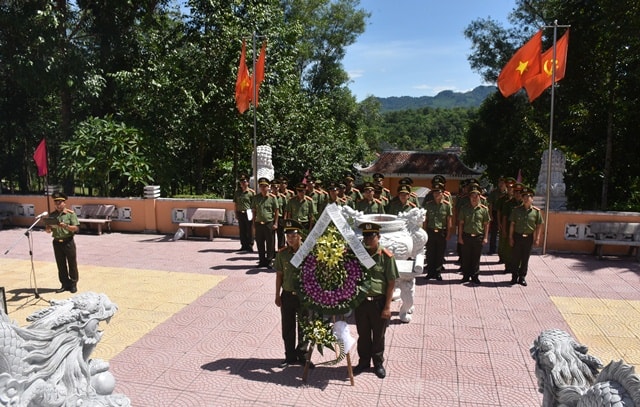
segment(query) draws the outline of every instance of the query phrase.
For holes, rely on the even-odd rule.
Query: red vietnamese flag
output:
[[[505,98],[515,93],[523,87],[526,80],[538,74],[540,70],[540,57],[542,46],[541,40],[542,34],[541,29],[523,46],[518,50],[504,67],[498,77],[497,84],[500,91]]]
[[[45,176],[48,174],[47,157],[46,146],[46,142],[44,138],[43,138],[37,147],[33,155],[34,160],[38,169],[38,176]]]
[[[524,85],[529,97],[529,101],[532,102],[541,95],[543,91],[552,85],[553,53],[553,47],[542,54],[541,61],[541,70],[539,74],[527,80]],[[556,82],[564,78],[568,48],[569,32],[568,28],[566,32],[556,43],[555,78]]]
[[[238,111],[242,114],[248,109],[250,104],[252,91],[251,80],[246,63],[245,54],[245,43],[243,40],[241,55],[239,65],[235,91],[236,104]]]
[[[256,85],[255,93],[255,97],[254,106],[258,107],[260,86],[264,79],[264,75],[266,56],[266,41],[264,41],[258,58],[256,63],[255,76],[255,87]]]

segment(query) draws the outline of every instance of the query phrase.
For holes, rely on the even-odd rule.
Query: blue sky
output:
[[[433,96],[442,90],[467,91],[484,84],[479,74],[471,70],[467,57],[471,52],[471,42],[464,37],[463,30],[475,19],[491,17],[507,27],[507,16],[515,6],[515,0],[360,0],[360,6],[371,13],[365,32],[348,49],[342,64],[352,80],[349,86],[359,102],[370,95],[381,97],[400,96]]]

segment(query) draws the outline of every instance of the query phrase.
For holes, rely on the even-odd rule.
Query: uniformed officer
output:
[[[66,204],[67,196],[63,193],[59,192],[55,192],[51,195],[55,206],[55,211],[48,216],[57,220],[57,224],[47,224],[44,230],[48,233],[52,233],[54,254],[56,261],[58,271],[58,275],[61,287],[54,292],[61,293],[65,291],[69,291],[73,293],[77,292],[77,283],[79,276],[77,265],[76,247],[74,239],[74,235],[79,231],[79,222],[76,214],[70,209],[66,208]]]
[[[302,225],[293,219],[285,219],[283,222],[285,235],[287,240],[287,246],[280,249],[276,255],[275,261],[276,277],[276,285],[275,304],[280,308],[282,329],[282,337],[285,348],[285,360],[278,366],[284,368],[294,364],[302,364],[306,363],[307,342],[303,341],[303,334],[299,321],[300,315],[303,310],[300,299],[295,290],[295,282],[300,270],[291,264],[291,260],[302,244]]]
[[[491,215],[489,244],[489,255],[494,255],[497,251],[497,247],[499,227],[498,206],[498,199],[506,193],[506,188],[505,177],[501,176],[498,179],[498,185],[492,189],[487,198],[487,200]]]
[[[461,244],[462,254],[462,262],[461,269],[463,276],[460,282],[463,283],[470,280],[476,284],[481,284],[478,276],[480,259],[483,245],[488,242],[488,231],[490,219],[489,211],[487,206],[480,203],[480,188],[474,185],[469,189],[469,194],[470,204],[464,206],[460,209],[458,221],[459,225],[458,230],[462,233],[458,237],[458,243]]]
[[[348,205],[354,208],[356,203],[363,199],[363,196],[359,189],[354,187],[355,177],[351,174],[346,174],[343,181],[345,185],[344,194],[350,201]]]
[[[513,274],[513,270],[511,268],[513,264],[512,259],[512,247],[509,240],[510,232],[510,217],[513,210],[522,204],[521,196],[521,192],[524,186],[522,183],[515,182],[512,186],[510,198],[502,204],[501,211],[502,221],[504,225],[506,241],[506,245],[503,249],[503,258],[505,266],[505,273],[509,274]]]
[[[380,185],[376,185],[374,182],[374,198],[382,202],[384,210],[387,212],[387,208],[389,203],[389,199],[384,195],[384,188]]]
[[[432,186],[433,199],[425,203],[424,207],[426,211],[424,225],[428,235],[426,251],[427,273],[426,279],[434,278],[439,281],[443,280],[441,274],[443,269],[444,259],[447,242],[451,235],[453,223],[453,211],[451,203],[444,198],[444,184],[436,184]]]
[[[511,284],[519,283],[524,286],[527,286],[526,278],[531,250],[533,243],[537,246],[540,244],[540,237],[543,221],[541,210],[533,205],[533,197],[536,191],[531,188],[525,187],[521,193],[522,205],[514,208],[510,215],[510,244],[513,248],[511,258],[512,264],[511,268],[512,274]]]
[[[259,194],[254,196],[252,205],[254,218],[255,237],[259,258],[258,267],[267,267],[271,268],[271,262],[275,256],[275,247],[273,231],[277,229],[279,217],[278,201],[275,196],[269,192],[270,181],[266,178],[262,177],[258,179]]]
[[[384,206],[382,202],[374,198],[374,185],[370,182],[366,182],[363,187],[363,199],[355,204],[355,209],[362,212],[364,214],[384,214]]]
[[[313,199],[305,195],[306,185],[301,182],[296,185],[296,195],[288,201],[285,211],[285,219],[291,219],[295,220],[301,224],[303,228],[303,234],[306,235],[314,225],[316,208]]]
[[[395,286],[395,281],[399,276],[395,259],[392,253],[379,245],[379,237],[380,225],[373,223],[364,223],[360,225],[363,236],[363,243],[367,251],[375,261],[376,265],[372,267],[366,297],[356,308],[354,313],[358,335],[357,346],[359,361],[358,365],[354,368],[353,373],[358,374],[370,369],[371,360],[373,362],[376,377],[383,378],[387,375],[383,365],[384,359],[385,335],[391,316],[390,306]]]
[[[330,182],[327,186],[328,198],[326,202],[327,205],[334,204],[334,203],[339,206],[344,206],[346,203],[346,198],[341,198],[338,196],[339,192],[339,185],[334,182]]]
[[[399,180],[399,185],[407,185],[412,189],[413,182],[412,178],[408,177],[404,177]],[[418,197],[416,193],[412,191],[409,196],[409,201],[414,203],[417,206],[419,206],[419,201]]]
[[[387,203],[388,204],[392,197],[391,196],[390,190],[388,188],[384,187],[384,178],[385,178],[383,174],[378,172],[379,173],[374,173],[372,177],[373,179],[374,186],[378,186],[381,188],[380,195],[380,200]]]
[[[245,174],[240,174],[238,182],[238,187],[234,194],[235,216],[238,221],[241,246],[240,251],[243,252],[253,252],[253,242],[252,219],[254,218],[249,219],[247,211],[250,211],[255,191],[249,187],[249,177]]]
[[[282,175],[279,179],[279,192],[284,195],[285,195],[287,201],[295,195],[294,191],[288,188],[288,184],[289,182],[288,178]]]
[[[505,186],[506,192],[500,196],[496,202],[496,209],[499,220],[498,226],[499,226],[498,248],[499,262],[504,264],[506,259],[510,253],[509,238],[509,228],[508,217],[504,216],[511,209],[506,206],[508,201],[512,199],[513,195],[513,187],[516,181],[514,177],[507,177],[505,180]]]
[[[407,185],[399,185],[397,192],[397,199],[392,200],[387,207],[386,212],[393,215],[398,215],[399,213],[409,211],[417,206],[412,202],[409,199],[411,192],[411,187]]]
[[[279,179],[274,178],[271,182],[271,188],[270,192],[275,196],[278,203],[279,214],[284,214],[287,199],[285,195],[280,192],[280,183]],[[285,246],[284,227],[283,223],[279,222],[277,227],[274,231],[274,242],[276,243],[276,247],[279,249]]]

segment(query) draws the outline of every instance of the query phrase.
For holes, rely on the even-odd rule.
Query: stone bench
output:
[[[638,249],[640,246],[640,223],[620,222],[592,222],[590,225],[590,231],[594,234],[595,252],[600,260],[603,255],[603,246],[607,245],[624,246],[629,246],[629,255],[633,255],[634,251],[638,261],[640,261],[640,253]]]
[[[97,225],[97,233],[98,235],[102,234],[102,228],[105,224],[109,232],[111,231],[111,217],[116,209],[115,205],[95,204],[86,204],[81,206],[79,213],[76,214],[81,225],[86,224],[89,228],[91,224]]]
[[[189,231],[194,229],[203,228],[209,228],[209,240],[213,240],[214,232],[219,235],[220,228],[225,219],[225,209],[213,208],[187,208],[187,221],[179,223],[179,227],[184,230],[184,237],[186,240],[189,236]]]

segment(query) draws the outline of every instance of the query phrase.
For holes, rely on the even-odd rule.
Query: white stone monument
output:
[[[555,210],[561,210],[566,209],[566,186],[564,182],[564,176],[566,161],[565,155],[561,151],[553,149],[551,156],[550,197],[548,209]],[[545,150],[542,155],[542,160],[538,180],[536,187],[536,198],[534,198],[537,205],[540,205],[540,202],[545,202],[546,197],[547,185],[548,158],[549,154],[548,150]]]

